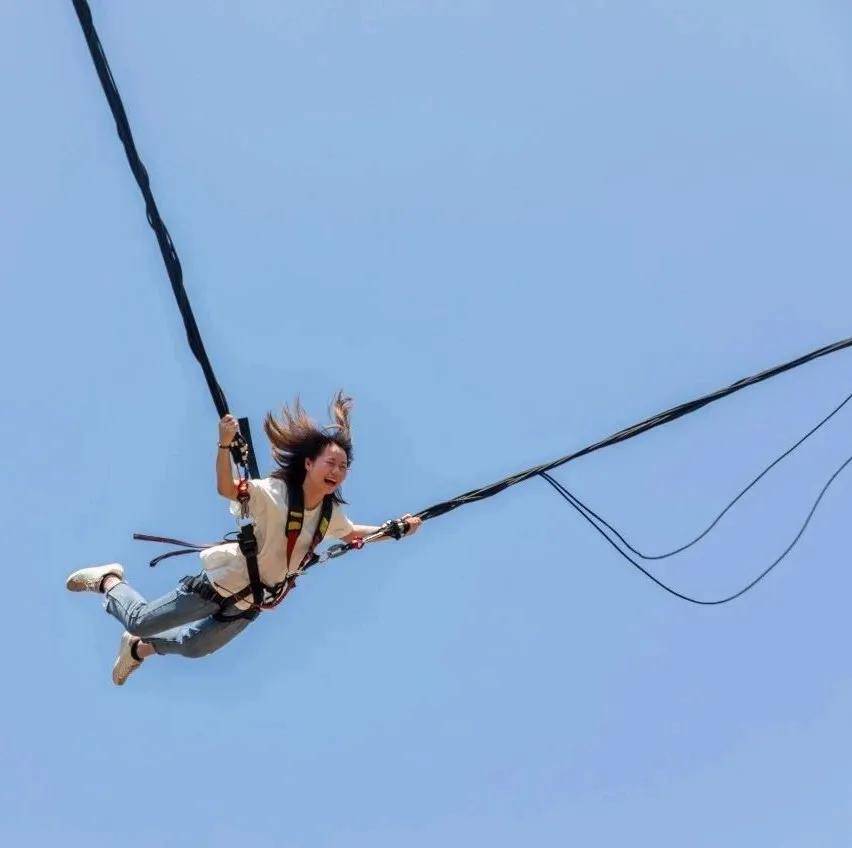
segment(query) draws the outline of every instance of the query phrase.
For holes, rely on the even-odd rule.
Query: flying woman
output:
[[[233,502],[241,498],[246,503],[257,543],[257,553],[244,555],[237,542],[217,545],[201,550],[202,573],[184,577],[174,591],[149,603],[125,581],[123,565],[116,563],[84,568],[71,574],[65,584],[70,591],[94,591],[105,595],[105,609],[125,627],[112,673],[113,683],[121,686],[148,656],[174,654],[195,658],[214,652],[238,635],[260,613],[260,589],[282,597],[295,581],[295,577],[326,535],[349,543],[379,531],[378,527],[353,524],[343,512],[341,489],[353,457],[350,427],[351,399],[338,392],[329,408],[336,425],[320,430],[296,400],[292,410],[285,405],[280,420],[267,413],[264,425],[278,467],[268,478],[248,480],[242,492],[234,477],[229,450],[238,433],[238,421],[229,414],[220,420],[216,469],[218,493]],[[421,525],[421,519],[407,515],[402,517],[411,536]],[[233,503],[231,511],[238,515],[239,504]]]

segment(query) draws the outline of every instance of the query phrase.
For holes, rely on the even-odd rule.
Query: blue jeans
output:
[[[123,624],[126,630],[151,645],[158,654],[175,654],[195,658],[207,655],[219,649],[245,629],[252,619],[239,616],[239,611],[231,607],[226,614],[234,617],[221,621],[213,616],[220,612],[220,604],[215,601],[217,595],[204,574],[197,577],[184,577],[175,591],[149,603],[126,582],[117,583],[106,595],[105,610]]]

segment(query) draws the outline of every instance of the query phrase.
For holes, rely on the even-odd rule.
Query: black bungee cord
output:
[[[603,440],[547,463],[511,475],[501,480],[428,507],[416,515],[424,521],[437,517],[464,505],[489,498],[510,487],[536,476],[542,477],[632,563],[662,588],[683,600],[705,605],[725,603],[743,594],[758,582],[781,561],[798,541],[827,489],[852,458],[839,468],[824,487],[799,533],[789,548],[750,584],[734,595],[715,601],[703,601],[680,594],[658,580],[622,551],[603,529],[593,522],[598,519],[624,542],[632,552],[645,559],[661,559],[686,549],[704,538],[732,506],[773,467],[795,449],[849,401],[848,397],[837,409],[754,479],[720,514],[703,533],[679,549],[660,556],[645,556],[628,544],[621,535],[551,477],[549,472],[581,457],[631,438],[696,411],[729,395],[824,356],[852,347],[852,338],[846,338],[812,351],[790,361],[742,379],[725,388],[684,403],[623,429]],[[228,404],[208,357],[184,286],[182,268],[174,245],[159,212],[151,190],[149,176],[136,148],[125,110],[95,27],[87,0],[71,0],[75,10],[132,171],[145,201],[147,219],[156,236],[176,301],[182,317],[189,346],[201,367],[219,417],[228,413]],[[246,441],[236,444],[233,453],[234,461],[251,471],[251,476],[259,477],[247,418],[239,421]],[[395,521],[384,524],[380,535],[391,535],[398,538],[406,532],[402,521]],[[329,558],[335,558],[364,544],[335,545]]]

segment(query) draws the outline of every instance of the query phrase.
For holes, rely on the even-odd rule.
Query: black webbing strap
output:
[[[253,603],[257,608],[262,606],[264,599],[264,591],[265,587],[261,580],[257,559],[258,547],[253,525],[249,523],[241,528],[237,538],[240,549],[246,561],[249,580],[249,588]]]
[[[176,545],[181,549],[167,552],[156,557],[149,561],[149,566],[154,567],[164,560],[178,556],[193,553],[198,553],[216,544],[221,544],[224,542],[210,543],[196,543],[188,542],[175,538],[137,533],[133,533],[133,539],[137,540]]]
[[[287,542],[287,559],[288,571],[293,553],[303,526],[304,516],[304,499],[301,487],[295,486],[288,486],[288,512],[285,524],[285,535]],[[323,498],[322,505],[322,511],[310,545],[306,553],[296,571],[301,572],[314,565],[318,558],[314,552],[316,548],[323,540],[327,532],[333,512],[334,500],[330,495]]]

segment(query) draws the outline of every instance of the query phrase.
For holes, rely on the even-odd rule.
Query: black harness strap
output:
[[[303,526],[304,510],[303,493],[301,487],[288,487],[288,514],[285,526],[285,534],[287,541],[287,558],[288,568]],[[326,496],[322,502],[322,512],[309,548],[298,568],[297,573],[303,571],[315,563],[316,557],[314,553],[315,548],[322,542],[327,532],[333,511],[334,501],[332,496]]]
[[[178,545],[180,549],[167,552],[152,559],[149,563],[149,567],[154,567],[162,561],[166,559],[190,553],[197,553],[207,548],[219,543],[193,543],[169,537],[158,536],[138,533],[133,533],[133,539],[168,544]]]
[[[323,540],[329,527],[334,505],[333,496],[326,496],[322,503],[322,512],[308,550],[294,573],[287,575],[281,583],[269,586],[262,582],[257,558],[259,546],[251,523],[242,526],[237,538],[240,550],[246,561],[249,586],[225,600],[230,607],[251,595],[253,608],[270,609],[278,605],[295,585],[298,575],[314,564],[318,558],[314,550]],[[289,571],[292,556],[304,524],[304,499],[301,487],[288,487],[288,511],[284,526],[286,542],[287,566]]]
[[[261,580],[257,559],[258,545],[254,532],[253,524],[247,524],[242,527],[238,536],[238,544],[246,561],[250,592],[254,606],[260,608],[264,601],[264,592],[265,586]]]

